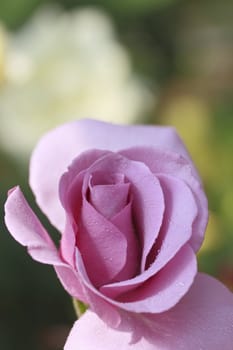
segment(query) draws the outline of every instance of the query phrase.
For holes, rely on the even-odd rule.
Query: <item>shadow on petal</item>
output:
[[[174,349],[179,350],[195,350],[199,349],[208,350],[218,350],[221,348],[225,350],[232,350],[233,338],[233,294],[219,282],[213,278],[207,275],[199,273],[196,278],[190,290],[176,306],[167,312],[155,315],[126,313],[122,315],[122,322],[118,330],[110,328],[92,312],[88,311],[80,320],[76,322],[68,338],[64,349],[67,350],[132,350],[170,350]]]

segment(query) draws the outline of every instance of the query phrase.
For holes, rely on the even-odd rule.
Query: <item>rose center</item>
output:
[[[116,215],[127,205],[129,200],[129,196],[130,184],[125,182],[125,177],[121,174],[112,174],[106,178],[100,173],[96,173],[90,177],[89,186],[89,195],[88,197],[89,201],[98,212],[108,219],[112,218]]]
[[[133,197],[131,190],[131,186],[124,174],[99,171],[95,171],[88,175],[82,202],[81,211],[79,217],[77,244],[80,250],[89,277],[94,285],[98,288],[109,283],[121,281],[131,278],[136,275],[138,271],[139,251],[138,240],[132,217]]]

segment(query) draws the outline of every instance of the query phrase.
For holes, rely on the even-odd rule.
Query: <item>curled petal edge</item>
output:
[[[28,204],[18,185],[9,191],[7,200],[5,204],[5,222],[9,231],[16,241],[27,248],[28,252],[34,260],[46,264],[53,265],[60,281],[69,294],[86,302],[86,297],[76,271],[71,268],[62,258],[60,253],[51,239],[49,235],[37,217]]]

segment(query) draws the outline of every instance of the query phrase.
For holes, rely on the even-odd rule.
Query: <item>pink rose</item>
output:
[[[119,126],[88,120],[65,124],[47,134],[39,143],[32,156],[30,170],[30,183],[38,204],[53,224],[62,234],[59,250],[55,247],[48,234],[30,208],[18,187],[11,190],[5,206],[7,227],[15,239],[27,247],[30,255],[37,261],[54,265],[56,272],[64,287],[72,296],[88,304],[90,309],[75,326],[67,342],[66,349],[140,349],[172,349],[174,343],[176,349],[196,349],[208,345],[208,349],[217,349],[222,345],[228,350],[233,338],[233,299],[231,294],[214,280],[197,273],[196,253],[202,242],[208,217],[207,202],[198,174],[182,142],[172,128],[145,126]],[[210,324],[206,323],[209,308],[213,311],[213,301],[217,295],[210,293],[214,286],[219,289],[219,295],[224,296],[217,320],[224,320],[225,338],[211,315]],[[214,332],[213,339],[205,343],[205,332],[196,332],[200,324],[209,331]],[[84,329],[88,330],[88,324],[98,344],[91,338],[82,335]],[[192,318],[195,331],[199,338],[190,343],[192,328]],[[182,337],[178,324],[186,327],[186,335]],[[205,297],[209,286],[208,297],[203,305],[201,289]],[[226,312],[219,316],[223,308]],[[98,334],[104,332],[102,339]]]

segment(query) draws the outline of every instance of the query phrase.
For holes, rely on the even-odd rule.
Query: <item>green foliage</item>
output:
[[[125,16],[129,17],[138,16],[139,18],[144,15],[170,5],[180,0],[126,0],[122,1],[108,0],[89,0],[88,2],[85,0],[39,0],[0,0],[0,20],[4,22],[8,27],[12,28],[16,28],[20,25],[30,16],[37,7],[46,4],[52,4],[60,5],[65,8],[71,8],[83,6],[99,6],[104,9],[105,9],[113,14],[113,16]]]
[[[35,8],[35,7],[44,2],[46,1],[42,0],[10,0],[12,1],[6,0],[1,0],[0,3],[0,20],[6,25],[11,28],[15,28],[24,22],[32,12]]]

